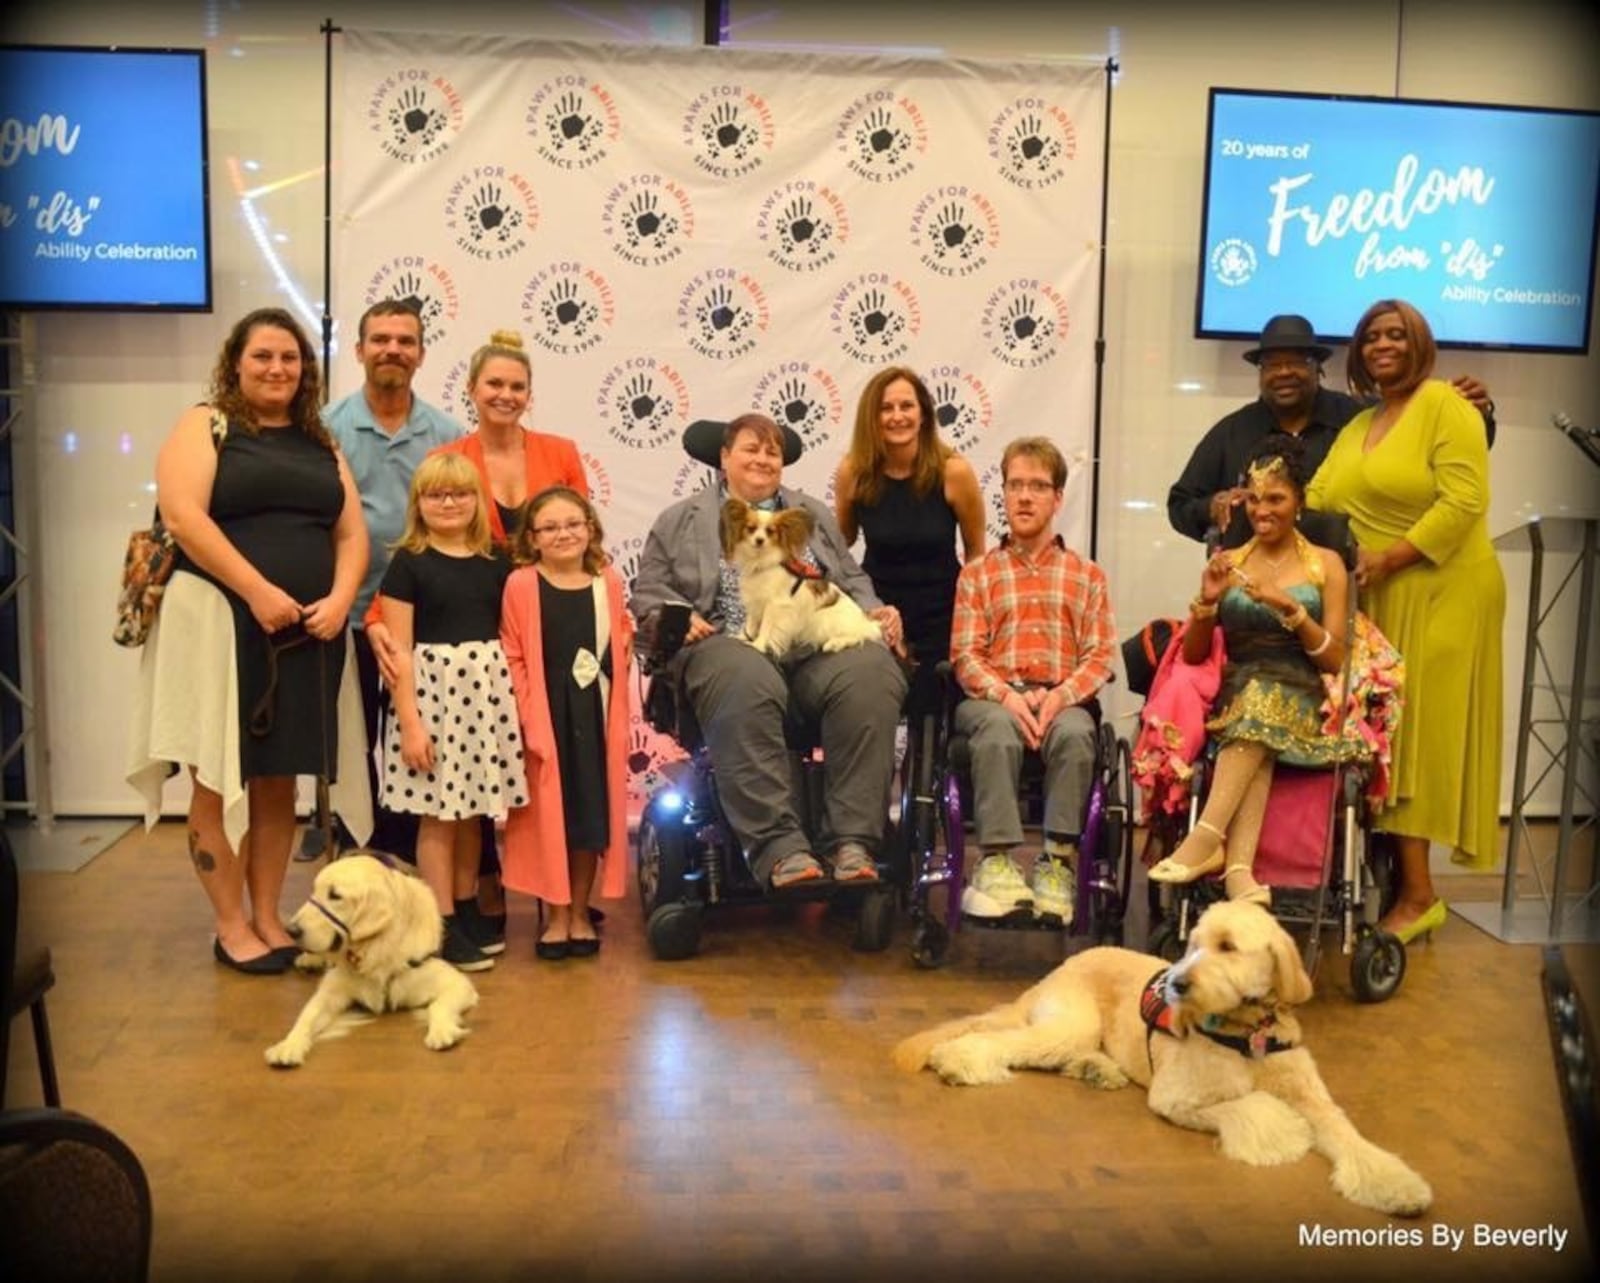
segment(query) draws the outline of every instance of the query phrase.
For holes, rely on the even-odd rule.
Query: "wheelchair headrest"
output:
[[[1129,687],[1136,694],[1148,696],[1157,668],[1172,638],[1181,625],[1181,621],[1169,618],[1157,618],[1146,623],[1139,633],[1121,642],[1121,651]]]
[[[685,430],[682,439],[685,451],[696,461],[714,469],[720,469],[720,455],[729,421],[702,420],[691,423]],[[785,466],[793,465],[801,456],[803,444],[799,434],[785,424],[778,424],[783,440],[782,458]]]
[[[1310,543],[1336,551],[1348,569],[1354,569],[1356,546],[1349,529],[1349,518],[1343,514],[1308,509],[1301,511],[1299,523],[1300,529]],[[1225,549],[1239,548],[1251,537],[1252,529],[1241,505],[1235,512],[1227,530],[1221,538],[1220,546]]]

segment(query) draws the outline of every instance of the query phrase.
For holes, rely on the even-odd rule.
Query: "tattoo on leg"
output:
[[[196,870],[202,873],[209,873],[214,871],[216,867],[216,861],[213,855],[199,847],[200,837],[196,830],[190,829],[188,833],[188,843],[190,858]]]

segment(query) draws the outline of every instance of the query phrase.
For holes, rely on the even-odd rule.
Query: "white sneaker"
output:
[[[1076,886],[1073,866],[1069,860],[1041,854],[1034,866],[1030,882],[1033,899],[1033,913],[1036,918],[1069,926],[1073,919]]]
[[[970,917],[996,919],[1031,910],[1032,895],[1018,866],[1008,853],[999,852],[982,857],[962,894],[961,911]]]

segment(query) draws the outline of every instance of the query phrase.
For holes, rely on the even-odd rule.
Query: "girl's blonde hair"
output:
[[[539,513],[553,501],[564,500],[580,508],[589,526],[589,540],[582,559],[583,570],[590,575],[598,575],[611,560],[604,547],[604,532],[597,511],[589,499],[570,487],[557,485],[545,489],[526,500],[518,514],[517,532],[511,543],[512,560],[519,565],[533,565],[541,559],[534,530]]]
[[[508,330],[497,330],[491,333],[488,343],[478,348],[470,358],[467,385],[469,390],[476,385],[484,364],[493,357],[504,357],[520,362],[532,383],[531,364],[520,333]]]
[[[414,473],[410,487],[404,529],[401,536],[391,547],[419,553],[430,547],[430,535],[421,514],[421,496],[441,490],[469,490],[477,496],[474,511],[466,532],[466,543],[473,553],[486,557],[492,555],[491,535],[487,507],[489,501],[477,469],[464,455],[443,451],[425,457]]]

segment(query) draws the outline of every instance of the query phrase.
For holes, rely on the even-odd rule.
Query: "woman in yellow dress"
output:
[[[1407,302],[1385,298],[1368,307],[1354,331],[1348,358],[1348,382],[1357,395],[1382,398],[1344,427],[1308,489],[1308,506],[1347,514],[1360,549],[1355,576],[1363,609],[1400,651],[1406,666],[1405,709],[1395,740],[1388,804],[1377,825],[1397,839],[1401,878],[1396,901],[1380,925],[1406,943],[1443,925],[1447,907],[1435,894],[1429,870],[1430,842],[1449,846],[1457,863],[1482,871],[1496,862],[1502,726],[1502,634],[1505,582],[1486,527],[1489,492],[1487,443],[1481,420],[1468,402],[1444,381],[1431,379],[1437,349],[1426,319]]]

